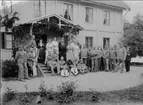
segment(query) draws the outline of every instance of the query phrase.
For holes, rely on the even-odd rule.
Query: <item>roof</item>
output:
[[[111,6],[117,8],[123,9],[126,10],[130,10],[129,6],[122,0],[72,0],[76,2],[81,2],[95,4],[100,5]]]
[[[95,2],[99,3],[111,6],[118,7],[123,9],[127,9],[130,10],[129,6],[128,5],[123,2],[125,1],[119,0],[88,0],[93,2],[97,3]]]

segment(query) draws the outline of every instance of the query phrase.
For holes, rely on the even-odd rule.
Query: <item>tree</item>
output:
[[[7,30],[12,28],[14,23],[16,23],[14,22],[19,20],[20,19],[16,16],[18,13],[19,12],[14,12],[11,18],[10,18],[8,14],[4,16],[2,22],[2,26],[6,27],[5,28],[5,31],[9,31]]]
[[[134,18],[132,23],[128,22],[126,19],[124,22],[124,34],[122,40],[121,38],[121,42],[122,42],[124,46],[129,46],[131,51],[130,51],[132,56],[138,56],[136,55],[143,56],[143,16],[139,14],[137,14]]]

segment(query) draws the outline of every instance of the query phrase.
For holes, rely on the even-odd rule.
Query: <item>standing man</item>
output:
[[[108,71],[109,71],[109,58],[110,54],[109,49],[106,45],[105,48],[103,52],[104,52],[104,56],[103,57],[105,60],[105,70]]]
[[[115,71],[116,59],[116,52],[114,48],[112,47],[111,46],[110,53],[110,59],[109,57],[110,61],[110,67],[111,71]]]
[[[91,47],[89,47],[88,52],[88,60],[87,61],[88,65],[88,69],[91,73],[92,69],[92,62],[93,50]]]
[[[130,70],[131,55],[130,52],[129,47],[127,47],[127,53],[125,63],[126,72],[129,72]]]
[[[97,48],[95,46],[93,50],[92,63],[92,71],[95,71],[93,72],[97,71],[97,64],[98,66],[97,61]]]
[[[84,64],[86,64],[87,67],[87,62],[88,50],[84,44],[83,47],[81,49],[80,55],[82,60]]]
[[[15,58],[17,62],[19,68],[18,75],[18,80],[24,82],[25,82],[24,79],[25,76],[25,79],[29,79],[28,74],[27,61],[27,53],[28,52],[24,51],[24,47],[23,46],[19,46],[19,51],[16,52],[16,57]],[[24,73],[25,71],[25,75],[24,77]]]
[[[125,46],[124,48],[123,45],[120,45],[120,48],[117,53],[117,58],[119,62],[119,68],[121,73],[123,73],[125,65],[125,61],[127,53]]]

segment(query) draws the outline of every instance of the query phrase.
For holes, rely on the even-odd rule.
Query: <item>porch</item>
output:
[[[43,41],[45,46],[49,39],[53,40],[55,36],[58,42],[62,41],[61,40],[61,38],[65,38],[64,39],[66,46],[70,40],[72,36],[74,36],[78,35],[78,32],[83,29],[83,28],[78,25],[75,25],[70,21],[66,19],[61,16],[55,14],[51,15],[45,16],[26,22],[25,24],[21,24],[21,25],[15,27],[17,28],[21,26],[22,27],[26,27],[28,29],[29,27],[29,31],[26,30],[30,37],[30,35],[35,35],[35,39],[37,46],[41,38]],[[38,76],[44,76],[48,75],[51,71],[48,70],[45,64],[41,63],[39,63],[37,64]],[[17,47],[18,43],[16,42],[14,46],[15,46],[15,48]],[[24,34],[25,36],[27,35],[25,34]],[[29,40],[28,37],[27,40]]]

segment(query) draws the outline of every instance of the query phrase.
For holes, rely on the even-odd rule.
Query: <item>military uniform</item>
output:
[[[119,71],[120,69],[122,73],[124,69],[124,66],[126,65],[124,65],[127,53],[125,48],[123,47],[124,48],[120,48],[117,52],[117,57],[119,65],[118,64]]]
[[[105,70],[109,71],[109,55],[110,53],[108,49],[107,49],[103,51],[104,53],[103,59],[104,58],[106,63],[105,64]]]
[[[49,54],[47,57],[47,67],[50,67],[53,75],[55,72],[54,73],[54,68],[58,67],[57,68],[58,74],[60,73],[59,66],[57,62],[57,57],[58,59],[57,55],[53,54]]]
[[[127,56],[126,57],[125,64],[126,72],[129,72],[130,70],[130,66],[131,56],[129,51],[127,51]]]
[[[92,63],[92,71],[97,71],[98,69],[98,62],[97,53],[98,53],[96,49],[93,50]]]
[[[110,68],[113,72],[115,70],[116,60],[116,51],[114,50],[110,50]]]
[[[103,57],[104,57],[104,51],[102,50],[98,50],[98,65],[99,71],[104,71],[105,67],[105,61]]]
[[[16,54],[15,60],[16,58],[18,66],[19,67],[18,76],[18,80],[20,80],[24,79],[24,73],[25,71],[25,76],[28,80],[28,74],[27,61],[27,52],[23,50],[22,51],[18,51]]]
[[[82,48],[81,51],[81,55],[80,53],[81,57],[82,61],[83,59],[83,63],[87,65],[87,62],[88,50],[87,48]]]

